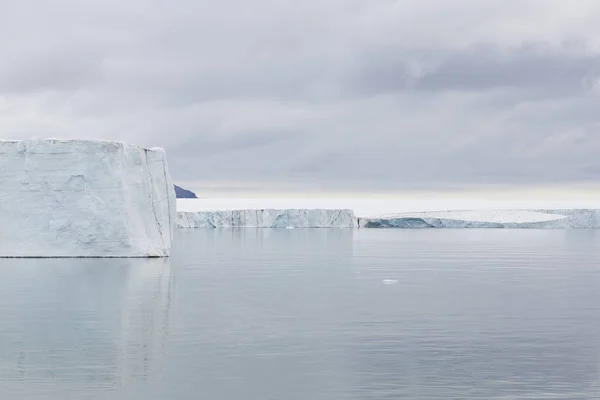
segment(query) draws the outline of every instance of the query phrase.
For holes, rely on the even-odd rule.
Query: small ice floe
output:
[[[286,226],[285,230],[286,229],[295,229],[295,227],[291,226]]]
[[[381,281],[384,284],[397,284],[398,282],[398,280],[390,279],[385,279]]]

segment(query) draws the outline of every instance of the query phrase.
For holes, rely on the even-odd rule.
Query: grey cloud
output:
[[[194,158],[199,157],[216,156],[228,153],[234,153],[242,151],[251,151],[257,148],[283,144],[297,139],[298,135],[294,132],[279,133],[257,132],[246,132],[245,136],[222,140],[218,140],[204,135],[197,135],[189,138],[171,150],[177,153],[179,157],[187,157]]]
[[[124,140],[142,145],[166,147],[174,179],[202,182],[248,182],[248,186],[340,188],[354,191],[432,187],[448,189],[473,184],[503,183],[522,184],[595,179],[599,123],[600,27],[600,5],[548,0],[542,8],[537,1],[490,1],[487,8],[469,0],[457,0],[450,5],[431,0],[387,2],[366,2],[358,0],[310,0],[303,2],[272,0],[180,1],[176,6],[165,0],[119,2],[115,0],[93,1],[57,0],[51,3],[0,0],[0,22],[6,34],[0,37],[0,136],[15,138],[38,136],[88,137]]]
[[[99,82],[102,78],[103,72],[101,56],[93,52],[87,52],[82,49],[76,52],[66,52],[59,49],[48,49],[45,54],[38,54],[18,60],[4,59],[0,61],[0,92],[7,93],[33,93],[43,91],[71,91],[90,86],[90,84]]]
[[[357,89],[369,93],[411,90],[421,90],[433,92],[444,90],[457,90],[480,91],[499,89],[529,90],[549,96],[557,96],[568,95],[589,90],[586,84],[592,79],[600,77],[600,54],[590,54],[566,47],[562,49],[546,49],[541,46],[531,45],[508,50],[486,46],[480,46],[458,52],[414,54],[393,48],[382,52],[368,62],[356,79]]]
[[[351,171],[357,167],[357,162],[361,162],[355,155],[336,152],[328,152],[328,153],[316,155],[298,163],[291,167],[289,172],[293,174],[305,174],[334,175],[343,173],[346,171]]]
[[[582,173],[584,179],[596,180],[596,181],[600,179],[600,166],[598,165],[588,165],[590,166],[583,167],[580,172]]]

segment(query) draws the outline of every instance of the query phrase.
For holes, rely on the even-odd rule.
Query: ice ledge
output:
[[[352,228],[357,226],[357,221],[352,210],[348,209],[250,209],[245,210],[203,211],[187,212],[183,211],[177,212],[177,227],[182,228],[226,228],[235,227],[258,228]]]
[[[396,214],[378,217],[358,219],[358,226],[364,228],[402,228],[407,229],[430,228],[475,228],[552,229],[583,229],[600,228],[600,210],[596,209],[541,209],[539,210],[510,210],[460,211],[444,211],[409,213]]]

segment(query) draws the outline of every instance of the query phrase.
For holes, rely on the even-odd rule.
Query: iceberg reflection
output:
[[[170,261],[165,259],[13,259],[0,261],[0,391],[7,393],[20,384],[35,385],[41,394],[51,383],[54,392],[62,383],[69,392],[95,385],[108,388],[125,386],[129,380],[145,379],[157,369],[169,332],[169,317],[172,280]]]

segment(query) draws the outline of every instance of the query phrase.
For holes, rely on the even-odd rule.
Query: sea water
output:
[[[287,399],[585,399],[600,398],[600,232],[593,230],[496,230],[204,229],[178,231],[171,259],[0,260],[0,397],[18,399]]]

